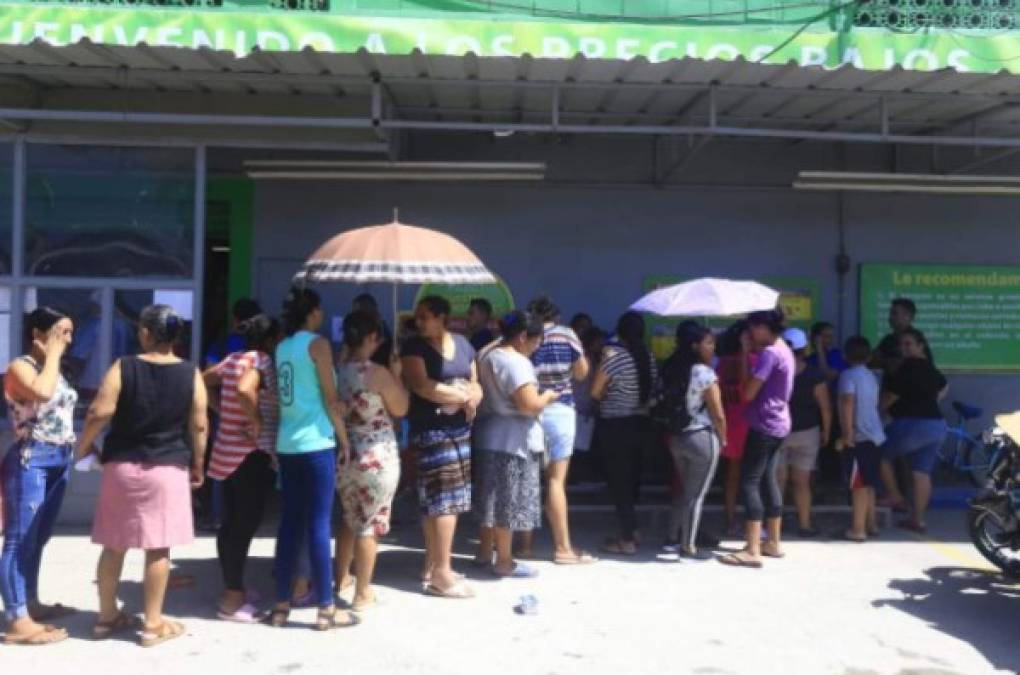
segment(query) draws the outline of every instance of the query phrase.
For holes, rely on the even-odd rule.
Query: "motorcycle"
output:
[[[996,427],[985,432],[985,442],[992,451],[993,460],[983,489],[971,500],[967,515],[967,526],[971,541],[984,558],[1000,569],[1007,576],[1020,578],[1020,444],[1020,413],[996,417]]]

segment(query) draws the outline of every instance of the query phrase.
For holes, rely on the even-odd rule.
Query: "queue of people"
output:
[[[221,485],[224,506],[216,543],[223,587],[214,611],[224,621],[285,627],[294,607],[315,607],[317,631],[354,627],[378,600],[372,587],[379,537],[387,534],[402,469],[397,421],[407,419],[411,476],[426,546],[419,577],[424,594],[449,599],[470,599],[476,592],[453,566],[453,542],[461,517],[472,513],[480,530],[473,565],[497,578],[533,578],[531,535],[546,515],[552,534],[554,564],[583,565],[598,562],[594,554],[575,548],[570,534],[566,484],[576,451],[589,474],[601,473],[608,485],[618,524],[600,550],[607,555],[633,556],[644,543],[636,512],[642,480],[642,459],[662,421],[677,480],[663,552],[687,560],[711,560],[719,540],[700,528],[705,500],[723,458],[726,527],[737,531],[736,498],[744,502],[743,549],[717,558],[734,567],[762,568],[765,558],[781,559],[785,484],[792,485],[800,537],[817,536],[811,516],[811,477],[821,449],[836,435],[852,493],[852,518],[842,538],[861,543],[876,534],[875,508],[878,492],[909,516],[902,525],[923,532],[936,452],[947,431],[937,405],[947,389],[921,333],[910,325],[916,310],[908,300],[896,300],[890,317],[894,333],[874,354],[866,338],[852,337],[838,350],[831,324],[818,324],[808,335],[786,326],[781,311],[756,312],[719,334],[691,320],[678,325],[675,353],[660,368],[647,346],[643,316],[627,311],[607,338],[585,314],[564,325],[558,308],[544,296],[502,318],[493,333],[489,303],[472,301],[472,341],[447,329],[452,306],[440,296],[425,297],[415,308],[413,327],[402,325],[396,346],[374,303],[362,296],[344,320],[340,354],[320,334],[325,315],[318,293],[295,287],[287,296],[280,322],[260,313],[235,323],[237,348],[202,372],[173,353],[185,323],[166,305],[147,307],[138,318],[139,355],[119,358],[106,373],[78,439],[72,426],[77,394],[60,372],[61,359],[74,340],[72,320],[53,308],[38,308],[28,317],[32,348],[8,366],[4,390],[15,424],[16,441],[0,468],[6,503],[0,586],[7,621],[6,644],[43,645],[65,640],[68,633],[52,623],[75,610],[39,601],[39,568],[75,461],[92,456],[104,467],[92,538],[101,548],[97,569],[100,614],[91,634],[96,640],[135,630],[143,647],[154,646],[185,634],[185,626],[162,615],[170,574],[170,550],[193,541],[192,491],[209,479]],[[274,555],[274,598],[269,608],[260,607],[246,574],[249,549],[275,491],[282,505]],[[143,619],[126,615],[117,598],[124,558],[132,548],[144,550]],[[908,506],[893,465],[902,458],[912,469],[912,506]],[[206,458],[210,410],[219,421]],[[336,500],[343,513],[335,533],[332,516]],[[352,600],[342,606],[336,599],[349,590]]]

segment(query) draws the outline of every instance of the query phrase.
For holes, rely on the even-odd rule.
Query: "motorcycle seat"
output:
[[[973,406],[968,405],[958,401],[952,402],[952,407],[963,420],[972,420],[977,419],[983,416],[983,409]]]

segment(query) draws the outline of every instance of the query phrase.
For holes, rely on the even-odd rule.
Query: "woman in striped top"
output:
[[[644,342],[645,328],[643,318],[637,312],[627,312],[618,319],[615,339],[606,347],[603,359],[592,383],[591,397],[601,403],[598,435],[605,450],[607,478],[619,521],[619,536],[606,542],[603,551],[613,554],[635,555],[638,537],[635,504],[639,487],[642,454],[649,434],[653,384],[657,379],[655,361]]]
[[[223,520],[217,536],[217,547],[225,588],[218,604],[218,617],[224,620],[252,624],[260,619],[259,612],[245,597],[244,570],[251,542],[263,518],[266,502],[275,481],[274,458],[279,412],[275,370],[271,356],[282,335],[280,323],[261,314],[239,325],[245,340],[246,351],[232,353],[203,375],[209,390],[218,390],[219,396],[211,392],[210,400],[219,403],[220,423],[213,448],[207,476],[223,482],[224,507]]]

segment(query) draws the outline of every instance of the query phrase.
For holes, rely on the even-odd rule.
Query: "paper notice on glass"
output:
[[[75,470],[81,472],[87,472],[101,469],[101,464],[98,455],[91,453],[76,462],[74,466]]]

